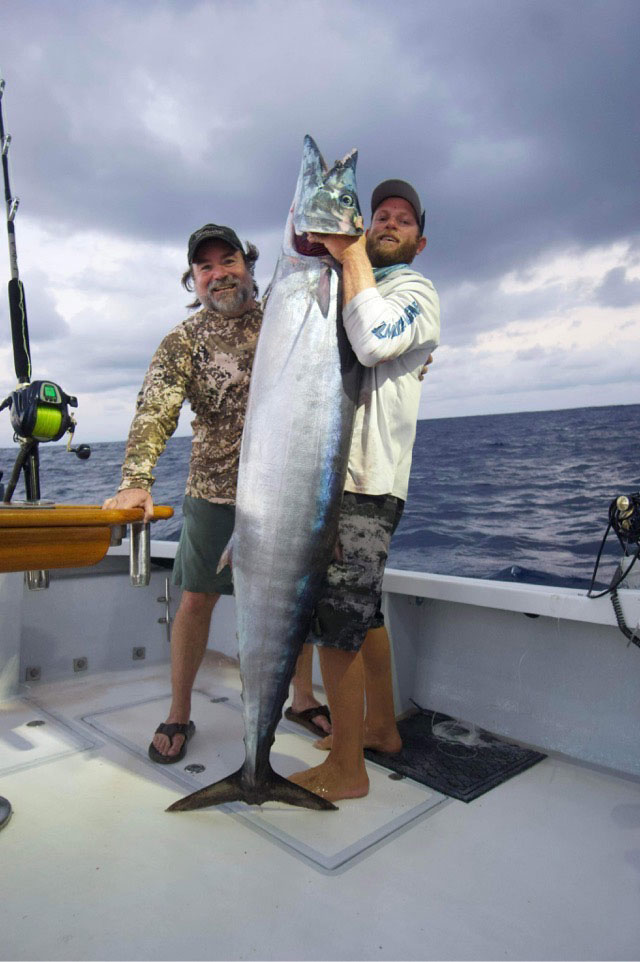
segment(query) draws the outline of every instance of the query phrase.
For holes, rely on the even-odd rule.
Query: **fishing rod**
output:
[[[68,431],[69,437],[67,448],[84,461],[92,453],[88,444],[72,448],[71,443],[76,422],[68,407],[77,407],[77,399],[63,391],[59,385],[51,381],[31,381],[32,367],[24,287],[19,275],[15,229],[15,219],[20,199],[13,196],[10,184],[8,159],[11,136],[5,134],[3,114],[2,110],[5,81],[0,77],[0,138],[10,266],[10,279],[8,283],[8,293],[15,373],[18,380],[17,388],[0,404],[0,411],[9,407],[11,423],[14,429],[14,438],[21,447],[5,491],[0,484],[0,497],[5,504],[10,502],[21,472],[23,472],[27,502],[40,501],[40,486],[38,446],[40,442],[57,441]]]

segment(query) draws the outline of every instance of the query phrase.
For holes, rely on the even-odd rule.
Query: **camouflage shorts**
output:
[[[348,651],[359,651],[369,629],[381,627],[384,623],[381,607],[382,582],[391,538],[402,515],[404,501],[389,495],[375,496],[344,492],[339,524],[339,538],[343,560],[332,562],[328,568],[323,593],[316,607],[309,642]]]

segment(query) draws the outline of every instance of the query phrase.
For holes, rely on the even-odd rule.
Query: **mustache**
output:
[[[230,275],[209,283],[207,289],[209,293],[214,293],[223,288],[231,287],[237,288],[241,283],[239,279]]]

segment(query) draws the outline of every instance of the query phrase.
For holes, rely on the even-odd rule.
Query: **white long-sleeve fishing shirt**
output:
[[[359,292],[345,307],[343,313],[344,326],[355,353],[365,369],[356,412],[345,491],[377,495],[390,494],[406,500],[421,390],[420,372],[428,356],[439,343],[440,317],[438,296],[432,282],[404,264],[374,271],[378,286]]]

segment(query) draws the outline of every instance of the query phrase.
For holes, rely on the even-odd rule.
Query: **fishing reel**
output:
[[[609,508],[609,522],[626,552],[630,544],[640,544],[640,491],[627,495],[621,495],[612,501]]]
[[[0,410],[9,406],[11,423],[17,437],[38,442],[57,441],[66,433],[71,433],[68,449],[84,460],[90,457],[91,451],[89,445],[81,445],[76,448],[71,448],[71,440],[76,424],[74,417],[69,411],[69,407],[77,407],[77,398],[69,395],[58,385],[50,381],[35,381],[27,385],[17,388],[0,406]]]
[[[87,445],[80,445],[76,448],[70,447],[76,423],[68,407],[77,407],[77,398],[66,394],[56,383],[49,381],[35,381],[19,387],[0,404],[0,411],[8,407],[10,411],[10,420],[15,433],[15,440],[20,441],[20,449],[9,481],[0,494],[3,503],[9,504],[19,478],[21,470],[25,469],[25,483],[28,501],[39,501],[40,495],[37,448],[40,442],[58,441],[65,433],[69,433],[67,449],[83,461],[91,456],[91,448]]]
[[[587,597],[592,598],[599,598],[605,595],[610,595],[619,629],[633,644],[640,648],[640,624],[632,631],[626,624],[617,589],[628,579],[625,587],[637,587],[636,578],[629,578],[630,572],[640,558],[640,491],[625,495],[621,495],[613,499],[609,507],[608,525],[600,547]],[[623,550],[623,558],[614,575],[608,588],[598,593],[593,592],[595,580],[606,539],[611,529],[613,529]]]
[[[77,407],[77,398],[68,395],[55,383],[48,381],[36,381],[17,389],[1,405],[10,407],[10,418],[13,429],[19,438],[32,439],[43,442],[59,440],[69,428],[73,420],[68,406]]]

